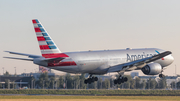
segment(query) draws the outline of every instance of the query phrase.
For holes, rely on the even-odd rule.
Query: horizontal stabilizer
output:
[[[24,60],[29,61],[33,61],[33,59],[29,59],[21,58],[9,57],[2,57],[5,58],[11,59]]]
[[[7,51],[3,51],[5,52],[9,52],[7,53],[19,55],[28,56],[30,58],[38,58],[43,57],[38,55],[27,54],[15,52]]]

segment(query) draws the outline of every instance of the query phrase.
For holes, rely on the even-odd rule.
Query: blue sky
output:
[[[17,69],[17,73],[22,73],[26,68],[26,72],[32,72],[39,67],[30,62],[14,60],[3,59],[2,56],[15,56],[2,52],[6,50],[40,55],[40,51],[31,20],[35,18],[39,19],[54,41],[62,52],[78,51],[95,50],[114,49],[135,48],[158,48],[172,51],[175,59],[174,63],[165,70],[164,74],[169,75],[174,75],[175,65],[177,66],[177,74],[180,69],[180,62],[178,62],[180,57],[179,53],[180,51],[179,43],[180,31],[179,29],[180,25],[180,5],[179,7],[180,1],[178,0],[172,0],[174,1],[166,0],[114,0],[63,0],[0,0],[0,36],[0,57],[0,74],[3,66],[6,70],[13,74],[15,66]]]

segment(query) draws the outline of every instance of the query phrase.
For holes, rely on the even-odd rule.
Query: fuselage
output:
[[[62,60],[61,62],[51,65],[48,66],[49,68],[67,72],[72,73],[82,73],[101,74],[106,74],[108,69],[113,66],[129,62],[152,56],[166,51],[160,49],[154,48],[145,48],[143,49],[130,49],[112,50],[94,51],[73,52],[71,52],[63,53],[70,57],[68,57]],[[161,59],[155,61],[153,62],[158,63],[163,67],[165,67],[169,65],[173,62],[174,58],[170,55],[167,56]]]

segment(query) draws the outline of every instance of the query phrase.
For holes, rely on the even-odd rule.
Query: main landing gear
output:
[[[90,84],[94,82],[94,81],[98,81],[98,78],[93,76],[93,78],[91,74],[89,78],[84,80],[84,81],[85,84],[89,83]]]
[[[128,78],[126,77],[121,77],[121,76],[120,74],[119,78],[118,78],[114,80],[114,84],[120,84],[128,81]]]

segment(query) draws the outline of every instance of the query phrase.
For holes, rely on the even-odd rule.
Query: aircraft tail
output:
[[[69,57],[65,54],[61,53],[61,52],[53,41],[52,39],[47,32],[38,19],[34,19],[32,20],[34,27],[34,29],[36,33],[37,38],[41,52],[42,56],[46,58],[50,58],[65,57]]]

